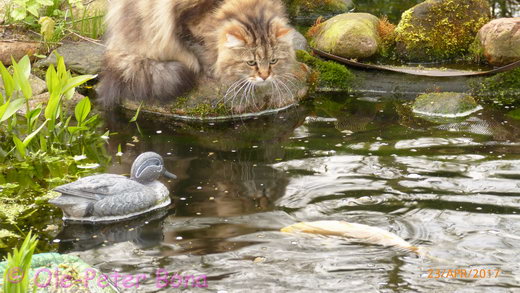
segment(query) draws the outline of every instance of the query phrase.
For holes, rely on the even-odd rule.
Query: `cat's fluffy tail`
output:
[[[183,63],[175,61],[159,61],[131,54],[108,51],[105,55],[105,68],[101,76],[101,81],[97,91],[99,96],[104,104],[105,108],[112,108],[120,104],[122,99],[131,99],[137,101],[144,101],[154,103],[163,103],[174,100],[178,96],[194,87],[196,80],[196,74],[185,66]]]

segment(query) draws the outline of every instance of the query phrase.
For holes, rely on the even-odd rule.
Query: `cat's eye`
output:
[[[250,66],[254,66],[258,63],[256,61],[252,60],[245,62]]]
[[[270,60],[270,64],[276,64],[278,61],[279,60],[275,58]]]

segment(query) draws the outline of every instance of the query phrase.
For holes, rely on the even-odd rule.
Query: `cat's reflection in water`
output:
[[[168,248],[166,254],[174,254],[186,251],[193,253],[209,253],[239,248],[252,243],[246,242],[229,241],[231,237],[252,233],[260,229],[253,224],[249,226],[222,224],[214,218],[233,217],[275,210],[276,201],[284,195],[289,179],[285,173],[271,166],[286,157],[287,150],[283,147],[293,134],[295,129],[303,124],[307,113],[304,108],[298,108],[270,117],[221,125],[178,123],[158,123],[158,117],[148,119],[146,115],[140,118],[140,129],[142,134],[131,132],[127,124],[110,128],[122,134],[111,138],[111,153],[116,153],[118,144],[124,145],[131,140],[131,136],[138,136],[139,140],[130,147],[126,147],[120,164],[116,163],[109,171],[119,174],[128,170],[134,157],[142,152],[152,150],[165,156],[165,166],[177,175],[177,179],[168,183],[175,210],[175,219],[207,219],[210,228],[191,227],[183,225],[179,227],[173,226],[166,219],[163,245]],[[161,133],[156,133],[159,128]]]

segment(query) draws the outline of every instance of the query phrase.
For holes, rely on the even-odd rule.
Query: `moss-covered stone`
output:
[[[487,78],[482,81],[476,82],[470,84],[472,93],[477,96],[479,96],[482,102],[504,106],[520,106],[520,67],[511,71],[495,75]]]
[[[237,115],[248,115],[264,111],[280,109],[297,103],[306,96],[309,88],[308,84],[311,73],[309,68],[305,64],[297,63],[293,69],[290,80],[283,77],[275,78],[276,83],[262,87],[250,88],[246,91],[245,86],[236,91],[228,84],[224,84],[217,80],[207,78],[199,81],[198,87],[190,92],[186,93],[183,97],[179,97],[173,100],[169,103],[161,104],[144,103],[140,109],[151,112],[168,115],[174,115],[193,118],[202,118],[221,117]],[[123,107],[134,111],[140,107],[140,102],[127,99],[123,101]]]
[[[479,29],[489,21],[490,6],[487,0],[428,0],[404,12],[401,20],[396,29],[396,49],[399,57],[404,60],[411,61],[435,61],[449,59],[465,54],[474,40]]]
[[[322,0],[318,1],[308,0],[283,0],[291,17],[295,18],[302,17],[309,17],[322,15],[326,15],[328,16],[346,12],[353,6],[353,2],[350,0]]]
[[[355,77],[345,66],[331,61],[325,61],[312,55],[305,51],[300,50],[296,52],[298,60],[308,65],[317,75],[310,87],[333,89],[350,90]]]
[[[461,93],[444,92],[442,93],[429,93],[418,96],[412,106],[413,112],[422,115],[438,117],[464,117],[481,109],[473,97],[469,95]]]
[[[334,17],[326,21],[321,23],[313,29],[310,43],[312,47],[325,51],[329,53],[347,58],[366,58],[371,56],[378,52],[381,41],[378,33],[379,21],[377,17],[367,13],[345,13]]]

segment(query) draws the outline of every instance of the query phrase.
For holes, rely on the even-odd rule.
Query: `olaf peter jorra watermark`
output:
[[[137,288],[141,285],[149,280],[153,280],[156,287],[160,289],[167,288],[208,288],[207,275],[181,275],[177,273],[172,273],[162,268],[158,268],[154,274],[126,274],[115,271],[105,274],[93,269],[88,269],[81,273],[72,273],[69,271],[57,269],[40,268],[35,270],[31,281],[37,288],[62,288],[66,289],[75,286],[91,287],[96,286],[100,288],[105,288],[111,286],[124,289]],[[17,267],[12,267],[7,270],[6,278],[5,282],[15,283],[19,283],[25,278],[24,271]]]

